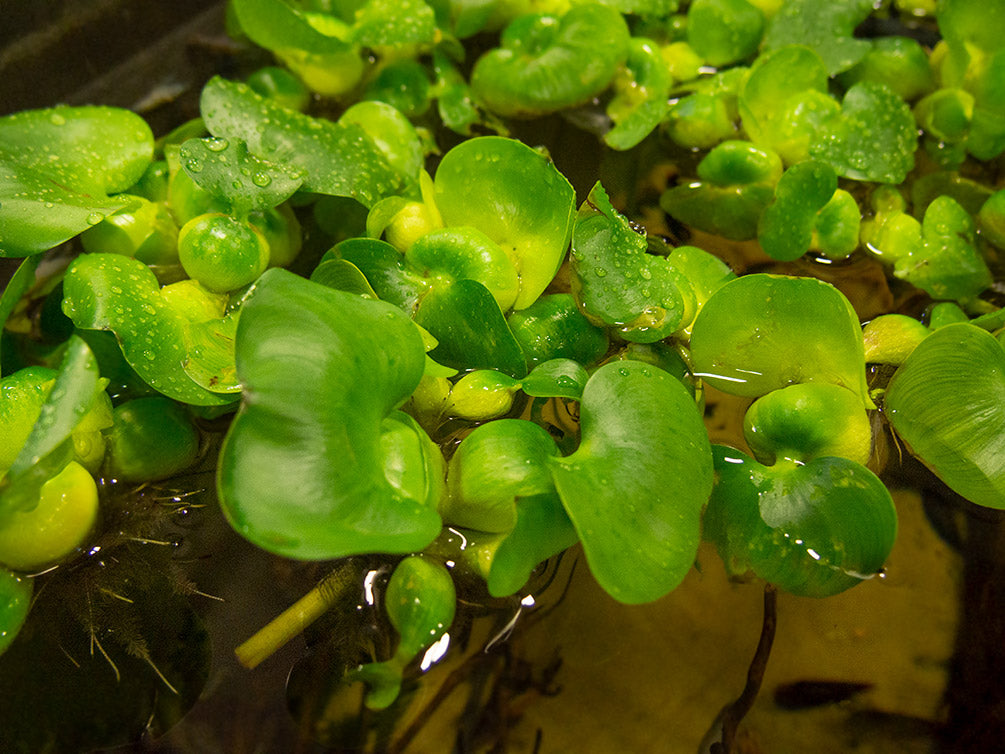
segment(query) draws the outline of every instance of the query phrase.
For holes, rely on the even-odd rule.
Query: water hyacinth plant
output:
[[[202,86],[197,118],[158,138],[135,112],[96,104],[31,110],[0,117],[0,257],[18,262],[0,298],[0,678],[24,679],[34,655],[47,649],[102,655],[131,685],[117,689],[129,718],[88,732],[54,722],[46,733],[0,712],[13,751],[67,750],[110,745],[164,729],[196,701],[208,670],[208,643],[187,598],[199,591],[182,572],[137,550],[186,505],[164,506],[154,491],[189,473],[213,475],[212,506],[244,540],[282,560],[325,563],[327,576],[299,602],[238,648],[240,661],[253,667],[322,615],[335,615],[344,637],[327,672],[330,697],[360,691],[364,722],[327,728],[303,713],[314,736],[331,745],[383,747],[418,683],[478,608],[533,605],[541,572],[565,552],[579,554],[600,587],[620,604],[650,603],[674,591],[692,568],[703,540],[715,548],[730,575],[803,597],[831,597],[881,573],[897,536],[898,516],[876,447],[887,434],[960,497],[987,509],[1005,510],[1005,317],[999,287],[1005,240],[1005,54],[1003,5],[972,0],[877,3],[863,0],[657,0],[504,2],[453,0],[230,0],[227,33],[269,65]],[[599,168],[575,186],[544,147],[514,135],[555,117],[586,131]],[[867,322],[824,272],[863,259],[876,266],[897,295]],[[712,440],[702,416],[711,391],[744,400],[742,434],[732,447]],[[186,657],[150,637],[158,603],[176,610],[168,628],[197,638]],[[742,709],[726,714],[710,750],[728,753]],[[718,251],[739,243],[754,263],[735,270]],[[640,188],[655,165],[664,177],[657,190]],[[904,35],[875,35],[897,20]]]

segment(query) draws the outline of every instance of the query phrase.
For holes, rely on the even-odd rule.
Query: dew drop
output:
[[[224,138],[215,137],[206,140],[205,143],[208,150],[215,152],[220,152],[226,150],[230,143]]]
[[[97,211],[89,213],[85,219],[86,223],[92,226],[97,224],[103,221],[105,217],[101,212],[95,212]]]
[[[262,187],[267,187],[271,182],[271,177],[266,173],[260,172],[256,172],[252,178],[252,182],[257,186]]]

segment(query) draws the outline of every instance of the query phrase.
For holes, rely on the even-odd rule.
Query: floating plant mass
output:
[[[150,535],[159,518],[121,492],[171,479],[201,464],[215,475],[216,505],[238,534],[274,555],[307,562],[378,556],[387,567],[383,621],[398,638],[390,650],[347,664],[339,684],[366,684],[366,706],[392,710],[405,680],[428,667],[459,612],[454,581],[477,582],[485,597],[524,599],[540,564],[576,546],[599,585],[619,603],[656,601],[680,585],[704,539],[716,547],[729,572],[798,595],[827,598],[879,573],[897,536],[897,514],[872,446],[886,429],[950,488],[977,505],[1005,510],[1005,313],[994,290],[1005,251],[1005,192],[996,173],[1005,144],[1005,6],[973,0],[879,3],[863,0],[641,0],[565,2],[231,0],[228,30],[239,44],[269,51],[277,63],[237,81],[214,76],[201,90],[200,117],[157,139],[141,117],[119,108],[58,106],[0,117],[0,257],[23,260],[0,297],[0,437],[0,654],[32,652],[42,640],[30,623],[69,579],[92,585],[98,554]],[[642,166],[668,165],[676,177],[650,206],[700,237],[744,242],[764,261],[875,259],[913,303],[864,323],[840,289],[816,277],[734,271],[704,244],[671,246],[645,231],[633,190],[593,178],[576,190],[545,150],[510,137],[518,125],[556,113],[597,132],[596,149]],[[711,443],[702,419],[707,388],[750,399],[738,448]],[[85,629],[93,643],[113,634],[171,688],[143,637],[123,630],[107,604]],[[855,33],[868,18],[895,18],[940,40],[929,48],[907,35],[867,37]],[[303,625],[283,615],[242,650],[258,662]],[[343,604],[330,588],[305,596],[314,618]],[[69,264],[39,266],[58,248],[74,252]],[[120,607],[144,598],[123,578]]]

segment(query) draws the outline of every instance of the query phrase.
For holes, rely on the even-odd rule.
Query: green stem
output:
[[[334,605],[339,595],[339,590],[330,588],[331,575],[322,580],[303,597],[235,649],[235,654],[240,663],[249,669],[254,668],[303,631]]]

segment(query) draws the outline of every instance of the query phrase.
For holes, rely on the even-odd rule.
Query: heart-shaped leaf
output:
[[[866,380],[862,332],[854,309],[838,289],[821,280],[752,273],[731,281],[715,292],[705,304],[694,323],[690,345],[695,373],[717,388],[736,395],[756,397],[791,384],[807,382],[827,382],[845,387],[861,396],[865,405],[871,407]]]
[[[425,348],[413,323],[392,304],[369,300],[313,283],[281,269],[271,269],[262,276],[244,304],[237,333],[237,372],[244,389],[244,401],[228,432],[220,457],[218,488],[222,508],[235,529],[258,546],[286,556],[304,559],[330,559],[363,552],[407,552],[424,548],[440,531],[440,518],[426,500],[409,496],[412,486],[395,487],[390,479],[412,477],[400,469],[390,476],[382,444],[382,421],[416,389],[424,369]],[[408,427],[398,423],[395,432]]]
[[[968,323],[956,323],[939,328],[921,342],[894,375],[886,394],[886,413],[898,434],[916,455],[954,490],[971,501],[992,508],[1005,509],[1005,354],[996,338],[985,331]]]
[[[549,462],[558,492],[580,538],[592,573],[603,588],[614,598],[625,603],[641,603],[657,599],[678,586],[693,563],[700,538],[700,516],[712,486],[712,461],[708,437],[694,400],[681,383],[666,372],[642,362],[622,361],[601,366],[585,386],[581,406],[582,441],[579,448],[569,456]]]
[[[529,367],[552,359],[567,358],[589,366],[601,358],[608,350],[608,336],[604,329],[593,324],[580,312],[572,295],[567,293],[543,295],[527,308],[511,313],[507,319],[510,328],[524,352]]]
[[[107,107],[58,107],[50,109],[26,111],[0,118],[0,257],[25,257],[50,249],[100,222],[107,216],[127,205],[128,201],[108,197],[126,190],[141,177],[153,155],[153,138],[149,127],[142,118],[126,110]]]
[[[817,458],[803,465],[783,463],[767,468],[740,452],[723,446],[713,446],[717,482],[704,517],[704,537],[715,543],[730,573],[739,574],[749,571],[787,591],[801,596],[824,597],[839,593],[876,574],[882,567],[896,538],[897,516],[889,491],[871,471],[850,460],[833,457]]]
[[[614,87],[615,95],[608,105],[607,112],[616,125],[602,137],[612,149],[627,150],[637,145],[657,127],[668,110],[668,101],[672,80],[669,71],[656,43],[651,40],[634,37],[629,41],[628,56],[624,66],[625,75],[615,78]]]
[[[839,176],[854,179],[896,184],[902,183],[914,166],[914,153],[917,147],[917,127],[909,106],[887,86],[877,82],[863,81],[852,86],[845,95],[840,116],[831,119],[817,136],[816,141],[810,145],[810,153],[813,158],[830,164]]]
[[[539,363],[521,383],[521,389],[527,394],[534,397],[558,397],[576,400],[580,400],[588,380],[588,373],[579,363],[570,359],[559,358]]]
[[[520,292],[513,305],[515,309],[525,308],[538,298],[554,277],[563,259],[572,230],[575,196],[572,186],[547,158],[517,140],[487,136],[467,140],[449,151],[438,166],[435,178],[435,202],[446,226],[472,226],[488,236],[508,254],[520,278]]]
[[[313,27],[306,16],[282,0],[234,0],[233,9],[242,30],[257,44],[269,50],[295,49],[316,54],[341,52],[350,48],[349,43],[337,37],[325,34]]]

